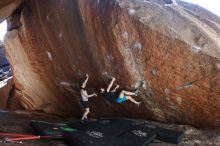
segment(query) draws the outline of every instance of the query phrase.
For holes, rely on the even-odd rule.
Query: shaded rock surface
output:
[[[20,5],[21,0],[1,0],[0,3],[0,23],[9,16],[10,16],[10,15],[13,11],[14,10]]]
[[[14,84],[14,81],[13,81],[11,69],[7,60],[5,56],[4,46],[0,41],[0,109],[6,109],[7,104],[8,106],[15,105],[15,102],[10,102],[9,104],[9,98],[13,98],[12,97],[13,96],[12,91],[13,90],[12,88]],[[8,108],[9,110],[12,108]],[[16,98],[17,97],[13,97],[14,98]],[[16,109],[15,107],[14,109]]]
[[[219,37],[220,19],[200,7],[196,7],[196,13],[187,3],[169,6],[165,6],[165,2],[161,0],[50,0],[25,0],[20,8],[9,17],[10,28],[6,37],[7,56],[12,66],[15,76],[16,94],[20,99],[22,106],[31,110],[40,109],[49,113],[54,113],[65,116],[80,116],[82,112],[79,103],[80,98],[79,94],[78,83],[83,80],[86,72],[91,76],[88,86],[97,90],[102,86],[107,86],[109,79],[105,76],[115,76],[122,89],[133,90],[143,83],[140,94],[136,99],[142,101],[142,105],[138,107],[128,102],[121,105],[110,105],[101,97],[97,97],[90,100],[92,116],[122,116],[126,117],[152,119],[167,122],[173,122],[186,123],[201,127],[220,127],[220,44]]]
[[[7,103],[9,98],[9,94],[12,89],[13,85],[14,84],[13,79],[9,79],[5,84],[4,82],[4,86],[0,88],[0,109],[6,109]]]
[[[5,66],[9,65],[8,64],[8,62],[5,56],[5,51],[3,47],[3,45],[4,47],[3,42],[0,41],[0,67]]]

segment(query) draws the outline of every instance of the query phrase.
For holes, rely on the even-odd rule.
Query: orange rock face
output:
[[[198,7],[196,12],[184,5],[165,6],[162,0],[155,1],[131,0],[33,0],[22,3],[22,9],[10,17],[11,28],[6,37],[7,56],[13,68],[17,93],[21,100],[22,105],[27,109],[40,109],[50,113],[54,113],[66,116],[80,116],[82,112],[79,102],[80,96],[77,87],[78,83],[84,79],[85,73],[90,75],[88,86],[96,90],[103,86],[107,86],[109,80],[106,76],[115,76],[122,89],[132,90],[141,85],[140,94],[136,99],[143,101],[142,105],[138,107],[129,102],[119,105],[109,105],[103,97],[96,97],[90,100],[91,113],[96,116],[120,116],[138,118],[152,119],[167,122],[173,122],[186,123],[202,127],[220,127],[220,38],[219,34],[220,28],[219,17],[210,14],[203,16],[202,9]]]

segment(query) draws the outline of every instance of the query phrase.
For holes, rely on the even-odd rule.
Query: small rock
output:
[[[179,86],[175,89],[178,91],[184,89],[191,88],[193,86],[193,82],[188,82],[190,83],[187,83],[181,86]]]
[[[171,32],[175,34],[179,34],[177,32],[174,28],[170,27],[169,26],[170,32]]]
[[[47,22],[48,21],[50,20],[50,19],[48,15],[46,17]]]
[[[166,101],[169,102],[170,102],[170,97],[165,97]]]
[[[80,76],[82,76],[81,70],[80,72],[79,70],[77,74]]]
[[[133,45],[134,50],[135,49],[140,49],[138,50],[142,49],[142,47],[141,43],[140,43],[136,41]]]
[[[151,71],[151,74],[155,76],[156,74],[157,76],[157,70],[153,68]]]
[[[60,31],[59,36],[60,40],[63,36],[63,35]]]
[[[216,67],[219,71],[220,69],[220,64],[218,63],[217,62]]]
[[[139,81],[134,84],[136,85],[132,85],[135,89],[140,88],[141,81]]]
[[[128,10],[128,14],[131,16],[135,15],[136,11],[136,10],[131,8],[129,9]]]
[[[182,100],[182,98],[178,96],[177,98],[176,96],[176,99],[179,105],[181,104]]]
[[[152,3],[150,1],[146,0],[142,1],[145,3]]]
[[[107,59],[109,60],[113,60],[113,56],[111,54],[107,54]]]
[[[194,83],[190,82],[186,84],[185,83],[184,88],[189,88],[193,86],[193,84]]]
[[[51,54],[48,50],[46,53],[47,53],[49,60],[51,60],[52,62],[53,59]]]
[[[142,86],[146,91],[147,87],[147,82],[146,81],[142,81],[143,85],[142,83]]]
[[[103,77],[104,76],[107,76],[108,74],[108,72],[104,71],[106,72],[102,72]]]
[[[128,40],[128,32],[124,32],[123,34],[122,32],[122,37],[127,40]]]
[[[60,84],[60,85],[65,86],[71,86],[71,84],[65,81],[61,81]]]
[[[123,4],[120,0],[116,0],[116,5],[117,3],[119,7],[122,8],[123,8]]]
[[[140,23],[145,24],[147,23],[147,18],[145,17],[140,17],[139,20]]]
[[[195,140],[195,142],[194,140],[195,144],[199,144],[203,143],[199,140]]]
[[[202,48],[198,46],[193,46],[192,49],[193,52],[198,53],[202,51]]]
[[[141,62],[140,58],[136,58],[135,61],[136,63],[140,65],[141,63]]]
[[[179,86],[175,89],[178,91],[183,89],[183,87],[181,86]]]
[[[208,44],[206,43],[201,46],[205,49],[207,49],[208,48]]]
[[[170,94],[171,91],[169,90],[171,89],[165,88],[164,91],[166,95]]]

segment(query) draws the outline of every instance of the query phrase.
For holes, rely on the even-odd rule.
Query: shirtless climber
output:
[[[89,96],[86,89],[86,85],[88,81],[89,77],[88,73],[87,75],[86,73],[86,78],[84,82],[82,83],[80,92],[81,96],[81,104],[83,107],[85,111],[83,114],[82,118],[80,119],[83,120],[88,119],[87,115],[88,115],[90,111],[89,108],[89,98],[95,96],[97,96],[96,93],[94,93],[90,95]]]
[[[116,102],[120,104],[126,101],[127,100],[129,100],[137,105],[138,105],[142,102],[138,102],[131,97],[132,96],[137,96],[137,92],[132,92],[123,90],[118,94],[120,95],[116,98]],[[119,86],[118,84],[112,91],[111,88],[113,86],[115,79],[113,76],[112,79],[106,90],[103,88],[100,89],[102,94],[104,94],[104,95],[112,104],[115,100],[115,97],[114,99],[116,92],[115,94],[116,90],[120,87]]]

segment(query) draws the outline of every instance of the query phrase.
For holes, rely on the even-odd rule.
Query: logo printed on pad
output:
[[[133,130],[132,133],[137,136],[142,137],[147,137],[147,133],[140,130]]]
[[[104,135],[100,132],[94,131],[88,131],[85,133],[92,137],[97,138],[102,138],[103,136]]]

